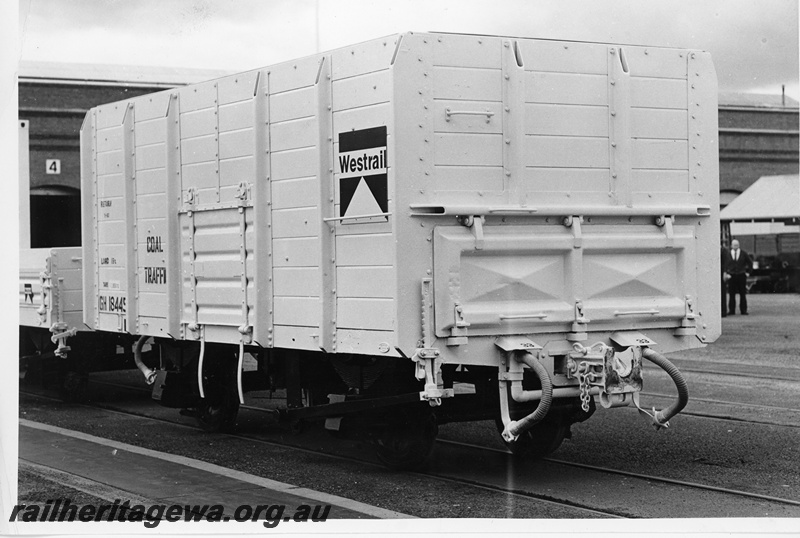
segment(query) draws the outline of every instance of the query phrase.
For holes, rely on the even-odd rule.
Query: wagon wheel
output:
[[[204,387],[205,397],[198,400],[195,415],[197,422],[201,429],[210,432],[219,432],[230,431],[234,429],[238,415],[239,405],[236,372],[237,362],[226,357],[213,357],[220,360],[215,367],[206,369],[204,376]]]
[[[585,418],[568,417],[552,408],[550,413],[540,422],[521,434],[516,441],[510,442],[502,440],[513,455],[521,458],[536,459],[542,458],[556,451],[565,439],[570,437],[570,427],[573,422],[585,420]],[[530,404],[524,405],[513,401],[509,390],[508,399],[510,416],[514,420],[519,420],[534,411],[537,406]],[[496,428],[499,433],[504,432],[504,425],[498,414],[495,420]],[[533,388],[539,388],[538,384]],[[591,402],[592,408],[595,402]]]
[[[534,459],[543,458],[557,450],[570,432],[570,427],[569,423],[546,421],[537,424],[520,435],[516,441],[510,442],[504,440],[505,444],[515,457]],[[500,433],[505,429],[499,417],[496,421],[497,428]]]
[[[235,394],[232,399],[224,395],[216,397],[207,395],[207,397],[199,401],[196,410],[196,419],[199,425],[203,430],[211,432],[232,431],[235,425],[239,407],[238,398]]]
[[[377,458],[387,467],[398,470],[413,470],[422,466],[431,454],[438,431],[438,427],[434,415],[426,410],[421,412],[401,411],[396,415],[390,416],[382,428],[379,435],[375,441]]]
[[[59,395],[63,401],[73,403],[81,403],[86,402],[89,398],[89,368],[88,361],[81,358],[72,353],[66,358],[61,360],[59,367],[60,378]]]
[[[82,403],[88,401],[88,374],[81,371],[69,370],[64,375],[63,380],[59,388],[59,394],[61,399],[66,402],[75,403]]]

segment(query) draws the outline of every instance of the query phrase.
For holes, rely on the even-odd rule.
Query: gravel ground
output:
[[[709,485],[800,501],[800,429],[777,426],[756,425],[680,415],[672,420],[670,429],[657,432],[649,428],[634,409],[601,410],[587,422],[573,426],[573,439],[565,442],[551,458],[567,461]],[[440,437],[486,445],[497,445],[493,423],[472,423],[468,430],[445,427]]]
[[[800,500],[800,383],[796,381],[779,381],[738,376],[686,373],[691,397],[686,411],[731,417],[737,421],[715,419],[680,414],[671,420],[671,428],[656,432],[631,408],[605,410],[600,408],[590,420],[573,426],[573,439],[564,443],[552,458],[639,473],[713,485],[795,500]],[[748,297],[750,316],[729,316],[723,319],[723,335],[714,343],[703,349],[672,353],[667,357],[688,360],[700,367],[705,361],[734,364],[756,365],[764,375],[778,375],[770,368],[777,367],[800,370],[800,295],[778,294],[755,294]],[[496,447],[500,446],[492,422],[442,426],[439,437]],[[645,378],[645,392],[676,394],[667,374],[651,368]],[[664,408],[670,403],[667,399],[642,396],[642,404]],[[732,406],[717,406],[704,402],[704,398],[738,403]],[[742,420],[760,420],[781,425],[750,424]],[[784,411],[759,406],[786,407]]]
[[[109,419],[108,412],[38,400],[23,395],[21,405],[24,418],[160,451],[179,454],[263,477],[346,497],[373,505],[425,518],[575,518],[588,517],[585,512],[491,490],[447,482],[417,474],[393,472],[371,462],[371,448],[363,443],[351,441],[336,441],[354,455],[369,453],[365,462],[342,461],[333,466],[328,456],[257,443],[237,437],[204,433],[199,430],[122,415]],[[306,439],[306,446],[330,444],[332,440],[324,431],[310,432],[312,439]],[[285,434],[278,433],[272,437],[278,439]],[[314,435],[320,436],[318,442],[313,439]]]
[[[77,506],[88,505],[96,505],[106,504],[105,500],[61,484],[49,479],[43,474],[33,470],[20,468],[18,472],[18,504],[39,504],[44,505],[48,500],[63,499],[68,499]]]
[[[748,294],[748,316],[737,315],[722,318],[722,335],[715,343],[703,348],[673,353],[668,356],[701,361],[706,360],[747,364],[757,363],[767,368],[771,366],[800,368],[800,294]]]
[[[353,441],[335,441],[340,450],[364,458],[364,463],[345,461],[333,466],[325,456],[298,452],[288,449],[122,416],[109,420],[106,412],[22,397],[21,413],[23,417],[166,452],[183,453],[191,457],[297,485],[337,494],[374,505],[424,517],[577,518],[581,514],[541,502],[411,474],[394,473],[375,465],[370,446]],[[599,410],[588,422],[573,426],[574,440],[565,442],[554,458],[743,490],[800,501],[800,453],[800,427],[758,425],[682,415],[672,420],[672,428],[655,433],[632,409]],[[688,361],[761,365],[767,374],[772,367],[797,369],[800,334],[800,295],[749,295],[751,315],[723,318],[723,334],[716,343],[703,349],[674,353],[670,357]],[[800,410],[796,396],[799,389],[798,382],[777,382],[738,376],[692,375],[689,382],[692,398],[720,398],[752,404],[782,406]],[[499,448],[503,448],[492,422],[442,425],[439,437]],[[239,428],[244,432],[264,432],[263,419],[243,413]],[[648,377],[646,390],[671,394],[669,382],[657,373]],[[137,396],[143,409],[174,420],[176,410],[154,409],[147,397]],[[751,407],[746,418],[769,415],[770,420],[789,420],[777,411],[760,410]],[[28,491],[36,478],[20,473],[20,491]],[[312,436],[308,446],[331,444],[331,439],[321,431],[318,440]],[[276,430],[266,435],[276,440],[291,439],[291,435]],[[703,410],[708,404],[692,400],[687,410]],[[651,402],[660,408],[668,403],[657,399]]]

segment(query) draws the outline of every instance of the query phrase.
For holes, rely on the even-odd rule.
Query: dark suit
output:
[[[728,249],[725,256],[725,264],[726,272],[731,275],[728,285],[729,296],[728,314],[732,315],[735,313],[736,295],[738,294],[740,298],[740,313],[747,314],[746,285],[747,273],[751,271],[752,263],[748,254],[740,248],[737,259],[734,259],[732,251]]]

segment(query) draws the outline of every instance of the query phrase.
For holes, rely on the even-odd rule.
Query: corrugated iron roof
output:
[[[196,83],[218,78],[233,73],[228,71],[163,67],[68,63],[45,62],[19,62],[18,71],[19,80],[36,80],[56,82],[64,81],[89,83],[93,82],[108,83],[130,83],[142,85],[167,86],[177,86]]]
[[[731,92],[720,92],[718,96],[718,104],[720,108],[729,107],[776,108],[798,109],[800,105],[797,101],[787,95],[784,97],[779,94],[762,94]]]
[[[726,220],[742,222],[778,222],[793,223],[800,222],[800,175],[783,175],[779,176],[764,176],[760,178],[722,210],[720,216],[721,220]]]

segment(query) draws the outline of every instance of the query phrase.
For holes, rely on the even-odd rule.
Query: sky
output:
[[[441,31],[701,49],[712,53],[722,91],[780,94],[785,83],[787,94],[798,99],[798,0],[332,0],[19,0],[19,59],[29,61],[66,62],[160,66],[243,71],[403,31]]]

